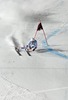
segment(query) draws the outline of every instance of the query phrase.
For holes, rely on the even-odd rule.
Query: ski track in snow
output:
[[[43,95],[40,91],[40,93],[36,92],[38,93],[32,92],[28,89],[22,87],[8,80],[2,76],[1,77],[5,83],[6,81],[9,86],[9,88],[7,88],[7,92],[5,96],[0,99],[5,100],[46,100],[47,98],[46,94],[44,92]]]
[[[49,39],[53,36],[60,34],[63,32],[64,32],[68,31],[68,29],[67,25],[63,27],[55,30],[49,33],[51,34],[47,36],[47,39]]]
[[[58,51],[56,51],[49,46],[47,46],[47,44],[45,40],[43,40],[42,43],[43,47],[46,49],[47,47],[48,51],[49,52],[53,54],[63,58],[68,59],[68,56]],[[68,31],[67,28],[68,28],[67,25],[63,27],[55,30],[51,32],[50,33],[47,37],[47,40],[54,36],[61,34],[63,32],[64,32]]]

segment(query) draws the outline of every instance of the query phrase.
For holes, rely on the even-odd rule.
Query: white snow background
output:
[[[68,100],[68,41],[68,0],[27,0],[0,0],[0,100]],[[32,56],[30,58],[25,51],[23,52],[22,53],[22,57],[19,57],[15,51],[14,48],[14,46],[11,39],[12,36],[16,38],[22,47],[22,45],[24,45],[33,37],[37,27],[39,20],[41,20],[43,27],[46,33],[47,39],[50,46],[50,47],[49,51],[44,51],[42,50],[34,52],[31,53]],[[38,43],[38,47],[45,48],[45,44],[43,40],[43,35],[42,31],[39,31],[37,37]],[[60,50],[58,51],[54,51],[51,49]]]

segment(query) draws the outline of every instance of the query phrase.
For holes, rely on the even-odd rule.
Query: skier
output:
[[[27,44],[25,47],[25,50],[31,52],[31,51],[35,51],[35,50],[37,47],[37,40],[35,38],[31,38],[31,39]]]
[[[19,53],[23,50],[25,50],[29,56],[31,56],[30,52],[35,51],[37,48],[37,39],[36,41],[37,32],[41,30],[43,31],[44,37],[47,44],[48,46],[48,44],[45,32],[44,31],[43,27],[41,23],[42,22],[40,22],[37,27],[36,32],[34,35],[34,38],[30,38],[32,39],[25,45],[21,47],[19,45],[16,39],[14,38],[12,38],[13,42],[14,43],[16,52],[21,56],[21,53]]]
[[[23,47],[21,47],[21,51],[22,49],[26,49],[25,50],[29,56],[31,56],[30,52],[35,51],[35,50],[37,47],[37,40],[35,38],[31,38],[31,40],[27,43],[28,44]]]

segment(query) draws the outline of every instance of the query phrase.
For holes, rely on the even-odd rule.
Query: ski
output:
[[[15,50],[19,56],[22,56],[18,48],[16,47],[15,46]]]
[[[26,51],[29,56],[30,56],[32,55],[28,52],[30,51]]]

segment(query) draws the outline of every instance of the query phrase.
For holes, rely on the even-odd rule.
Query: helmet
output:
[[[34,41],[36,39],[32,38],[31,37],[31,41]]]

